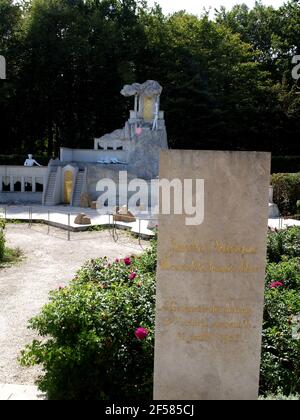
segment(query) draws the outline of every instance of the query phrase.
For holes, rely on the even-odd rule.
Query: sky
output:
[[[188,12],[195,14],[201,14],[203,10],[203,7],[207,8],[212,7],[212,11],[214,8],[218,8],[222,5],[229,9],[236,4],[246,3],[249,7],[253,7],[255,3],[255,0],[148,0],[148,5],[153,5],[155,2],[161,5],[161,6],[165,14],[185,9]],[[276,7],[281,6],[284,2],[284,0],[262,0],[263,5],[270,5]]]

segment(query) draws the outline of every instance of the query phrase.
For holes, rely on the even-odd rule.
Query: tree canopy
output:
[[[119,96],[123,84],[155,79],[163,85],[162,107],[166,112],[170,147],[192,149],[269,150],[277,154],[300,154],[299,138],[300,96],[299,81],[292,79],[292,57],[300,54],[300,1],[291,0],[278,9],[264,6],[258,1],[253,9],[241,4],[228,11],[223,8],[217,11],[214,20],[207,14],[198,17],[182,11],[165,17],[159,6],[149,8],[146,1],[136,0],[25,0],[17,2],[10,0],[0,0],[0,52],[7,60],[7,80],[0,80],[1,154],[22,154],[33,152],[47,156],[58,155],[59,146],[91,148],[93,139],[122,126],[127,118],[131,102]]]

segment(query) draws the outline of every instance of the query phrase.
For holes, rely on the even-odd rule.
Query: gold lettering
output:
[[[238,245],[232,245],[223,243],[219,241],[215,241],[214,249],[218,252],[220,253],[229,254],[240,254],[244,256],[244,255],[251,254],[256,254],[257,252],[257,248]]]
[[[162,312],[173,313],[190,313],[213,314],[224,314],[231,315],[233,314],[249,316],[252,314],[252,309],[248,307],[223,306],[214,305],[210,306],[180,306],[174,303],[170,303],[157,310]]]
[[[235,244],[225,243],[219,240],[214,239],[207,243],[192,242],[187,244],[178,242],[173,239],[171,243],[171,249],[170,256],[174,253],[210,253],[215,252],[223,254],[239,254],[243,256],[248,255],[252,255],[257,253],[257,249],[255,246],[247,245]]]
[[[181,333],[178,333],[177,336],[182,340],[188,342],[209,342],[215,339],[215,340],[219,341],[219,340],[226,343],[237,342],[240,340],[240,335],[236,334],[218,334],[206,333],[194,335],[189,335]]]
[[[172,264],[168,258],[164,258],[160,263],[160,267],[163,271],[186,272],[214,273],[224,273],[222,274],[230,273],[238,273],[242,274],[263,272],[263,269],[259,266],[253,266],[247,263],[243,263],[238,265],[231,265],[233,264],[225,265],[218,265],[212,262],[206,263],[201,263],[194,261],[188,264]]]

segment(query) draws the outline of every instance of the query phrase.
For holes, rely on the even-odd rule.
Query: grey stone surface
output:
[[[269,217],[270,219],[275,218],[279,218],[281,216],[280,213],[279,209],[277,205],[273,203],[269,203]]]
[[[91,223],[91,219],[84,213],[82,213],[78,215],[75,219],[74,223],[80,225],[90,225]]]
[[[0,192],[0,204],[42,204],[43,193],[36,193],[28,192],[24,193],[20,192]]]
[[[198,226],[185,226],[185,215],[161,216],[159,223],[158,272],[155,364],[155,399],[168,400],[255,400],[258,396],[264,292],[270,164],[270,153],[244,152],[170,151],[162,153],[160,177],[170,179],[190,179],[199,178],[205,180],[205,214],[204,223]]]
[[[274,193],[274,189],[271,185],[269,188],[269,218],[271,219],[278,218],[281,216],[280,211],[278,205],[274,203],[273,199]]]
[[[135,83],[131,85],[125,85],[121,91],[121,94],[126,97],[128,97],[136,95],[145,95],[149,97],[152,97],[156,95],[160,95],[161,94],[163,89],[161,85],[156,81],[152,80],[149,80],[142,84],[136,83]]]
[[[161,150],[167,150],[168,146],[167,133],[165,129],[163,130],[154,131],[147,128],[143,130],[141,135],[134,138],[135,146],[130,156],[130,160],[127,169],[137,177],[148,180],[156,178],[159,172],[159,159]]]

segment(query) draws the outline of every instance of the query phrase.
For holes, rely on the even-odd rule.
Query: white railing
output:
[[[35,167],[13,166],[0,166],[0,192],[11,192],[26,193],[25,183],[30,182],[32,186],[31,194],[36,192],[36,182],[42,183],[43,187],[45,187],[46,178],[47,174],[47,167]],[[15,191],[15,184],[20,181],[21,187],[21,191]],[[3,191],[3,184],[9,186],[8,191]]]

